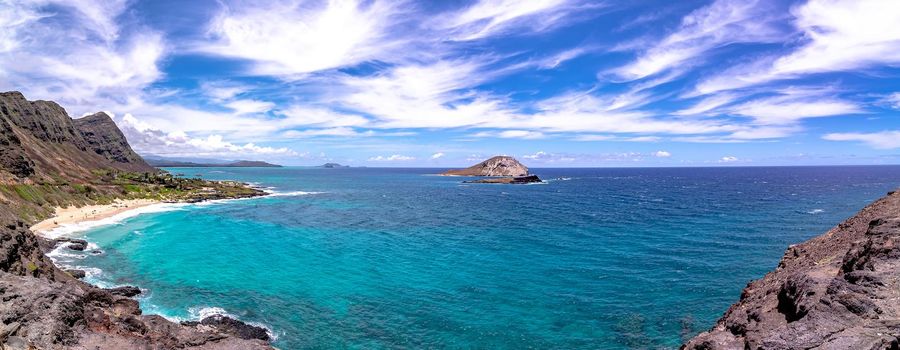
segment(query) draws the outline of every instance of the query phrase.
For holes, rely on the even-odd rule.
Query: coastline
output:
[[[32,225],[29,229],[36,234],[47,239],[47,234],[52,231],[61,227],[80,224],[107,219],[120,214],[164,202],[152,199],[128,199],[126,200],[118,199],[112,203],[108,204],[88,205],[80,207],[71,206],[54,208],[55,214],[51,217]]]
[[[217,199],[194,199],[174,201],[167,201],[152,199],[118,199],[108,204],[87,205],[80,207],[71,206],[54,208],[55,214],[51,217],[34,224],[28,228],[39,239],[49,242],[49,249],[44,252],[55,267],[64,271],[73,271],[84,268],[80,266],[68,266],[56,260],[55,253],[61,249],[70,249],[65,242],[83,241],[89,244],[91,242],[71,238],[74,234],[111,224],[147,213],[157,212],[154,207],[162,207],[162,211],[169,210],[167,206],[223,202],[278,195],[269,191],[262,191],[262,195]],[[206,307],[196,311],[197,315],[188,319],[174,318],[161,314],[145,314],[154,317],[161,317],[170,322],[191,327],[230,327],[229,331],[242,340],[262,339],[268,344],[278,339],[278,335],[270,326],[260,323],[246,322],[218,307]],[[81,277],[75,277],[84,283],[103,290],[110,290],[120,288],[141,288],[132,284],[104,285],[104,283],[88,282]],[[261,336],[260,331],[264,331],[265,337]],[[247,185],[248,188],[256,189],[255,187]],[[250,338],[245,337],[252,333]],[[142,290],[141,294],[147,291]]]

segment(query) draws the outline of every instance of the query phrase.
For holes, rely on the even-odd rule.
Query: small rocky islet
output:
[[[449,176],[487,177],[483,179],[462,181],[465,183],[481,183],[504,184],[518,184],[539,183],[543,181],[536,175],[530,174],[528,168],[513,157],[507,156],[496,156],[464,169],[448,170],[440,175]]]

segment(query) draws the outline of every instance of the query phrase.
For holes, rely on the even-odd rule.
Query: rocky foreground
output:
[[[824,234],[806,242],[789,247],[777,268],[759,280],[749,283],[742,293],[739,301],[731,306],[712,329],[697,336],[683,345],[684,349],[900,349],[900,192],[891,192]]]

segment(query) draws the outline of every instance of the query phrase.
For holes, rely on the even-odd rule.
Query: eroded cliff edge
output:
[[[806,242],[789,247],[777,268],[760,279],[749,283],[742,293],[739,301],[730,307],[713,328],[688,341],[682,348],[689,349],[900,349],[900,192],[895,191],[867,206],[855,215],[825,233]]]
[[[62,107],[50,101],[28,101],[20,92],[0,93],[0,347],[15,349],[270,349],[265,332],[256,327],[222,317],[192,323],[178,324],[155,315],[143,315],[136,300],[121,291],[101,289],[83,282],[57,267],[44,253],[49,245],[26,227],[52,214],[54,207],[103,203],[122,198],[146,198],[159,200],[184,201],[258,196],[264,192],[233,182],[215,182],[198,179],[185,179],[158,172],[134,152],[110,117],[102,113],[77,120],[71,119]]]

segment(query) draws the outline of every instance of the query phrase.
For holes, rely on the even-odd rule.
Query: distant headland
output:
[[[156,167],[282,167],[282,165],[274,164],[263,161],[241,160],[234,161],[214,160],[195,160],[191,161],[187,160],[173,159],[149,156],[144,158],[149,165]]]
[[[348,168],[351,166],[346,165],[342,165],[337,163],[326,163],[317,167],[322,168]]]

